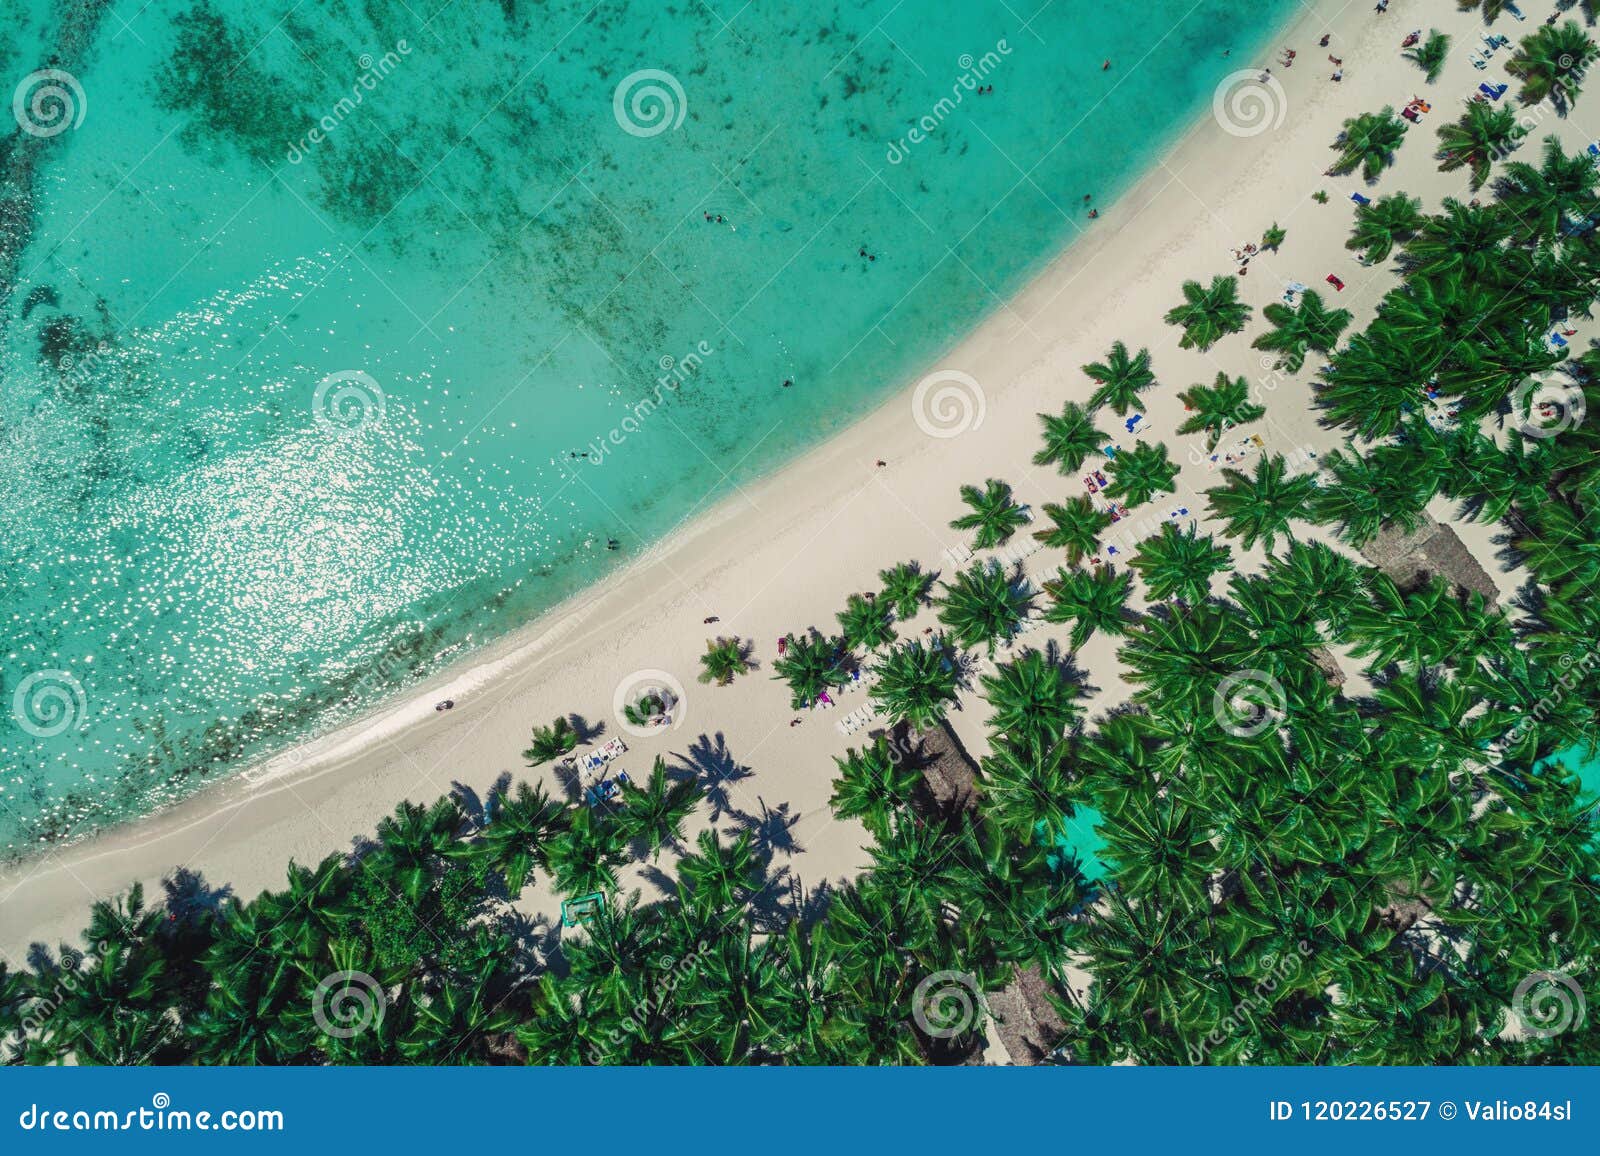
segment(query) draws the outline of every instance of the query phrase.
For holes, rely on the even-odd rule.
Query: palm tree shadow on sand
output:
[[[703,734],[693,741],[686,754],[673,756],[680,762],[675,771],[692,773],[701,783],[704,797],[710,806],[712,825],[720,822],[724,815],[737,816],[741,813],[735,799],[738,794],[737,784],[753,776],[753,771],[736,760],[728,748],[724,734],[719,731],[715,737]]]

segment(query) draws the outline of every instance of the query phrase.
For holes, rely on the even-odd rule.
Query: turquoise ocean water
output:
[[[12,132],[0,155],[11,261],[0,318],[0,560],[0,848],[11,854],[146,811],[297,737],[337,723],[584,587],[689,515],[859,417],[967,329],[1085,226],[1084,192],[1113,220],[1111,202],[1295,7],[1289,0],[1155,0],[1135,5],[956,3],[674,3],[154,0],[0,0],[0,85],[30,118],[39,69],[61,68],[70,125],[47,138]]]

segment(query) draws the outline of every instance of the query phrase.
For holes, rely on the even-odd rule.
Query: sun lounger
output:
[[[1526,17],[1517,6],[1516,4],[1508,1],[1504,6],[1504,10],[1520,22],[1525,21]]]
[[[1487,60],[1475,51],[1469,54],[1469,59],[1475,68],[1479,70],[1485,70],[1488,66]]]
[[[1362,206],[1367,206],[1371,204],[1370,199],[1364,195],[1358,192],[1351,192],[1350,199],[1355,203]]]
[[[628,750],[622,739],[615,738],[600,746],[582,756],[577,760],[578,769],[587,774],[592,774],[603,768],[606,764],[622,755]]]
[[[1508,86],[1504,83],[1492,86],[1486,83],[1480,83],[1478,87],[1480,92],[1484,93],[1490,100],[1497,101],[1503,96],[1506,91]]]
[[[1548,339],[1550,343],[1558,348],[1565,348],[1569,343],[1565,337],[1558,333],[1552,333]]]

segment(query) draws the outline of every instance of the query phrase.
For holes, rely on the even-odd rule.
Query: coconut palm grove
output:
[[[88,912],[79,944],[40,945],[26,968],[0,973],[0,1026],[7,1062],[33,1064],[942,1064],[979,1062],[996,1038],[1018,1064],[1600,1064],[1600,1025],[1592,1013],[1558,1032],[1540,1030],[1565,976],[1591,983],[1600,954],[1600,830],[1578,771],[1600,736],[1600,426],[1600,352],[1550,344],[1545,335],[1600,300],[1600,170],[1553,139],[1524,151],[1518,119],[1484,104],[1431,131],[1440,167],[1469,176],[1476,193],[1430,205],[1397,191],[1359,209],[1350,247],[1402,274],[1364,329],[1325,292],[1259,314],[1237,297],[1237,277],[1201,271],[1170,294],[1184,348],[1250,343],[1286,370],[1312,372],[1320,420],[1342,443],[1313,463],[1269,453],[1216,471],[1206,523],[1174,518],[1117,558],[1097,557],[1114,519],[1075,492],[1037,512],[1019,506],[1004,475],[1028,460],[1069,482],[1099,470],[1118,520],[1146,515],[1173,491],[1178,455],[1159,441],[1132,440],[1110,461],[1100,449],[1163,370],[1132,335],[1083,368],[1094,398],[1040,414],[1039,439],[958,488],[968,560],[937,567],[885,556],[876,590],[839,590],[836,623],[796,623],[776,664],[752,670],[747,639],[708,637],[700,694],[756,677],[797,710],[864,677],[878,718],[834,763],[791,770],[832,780],[834,814],[862,823],[872,842],[854,882],[800,893],[773,860],[788,831],[781,812],[687,839],[690,816],[731,812],[730,779],[691,775],[661,760],[605,800],[549,791],[536,776],[580,746],[582,720],[530,720],[529,781],[401,805],[356,852],[286,867],[280,889],[235,896],[222,881],[179,873],[159,896],[137,888]],[[1503,606],[1443,551],[1423,568],[1394,562],[1440,497],[1486,528],[1521,590]],[[1274,402],[1224,374],[1186,385],[1192,435],[1211,449],[1249,432]],[[1427,147],[1386,108],[1352,120],[1330,153],[1336,171],[1381,173],[1395,149]],[[1531,102],[1596,45],[1574,22],[1526,38],[1511,68]],[[1091,715],[1078,649],[1110,639],[1131,694]],[[523,917],[510,905],[536,885],[563,899],[567,928]],[[946,722],[956,708],[985,717],[989,751],[973,761]],[[661,886],[652,900],[619,885],[619,870],[643,864]],[[344,1031],[339,999],[362,1001],[361,1031]],[[356,973],[372,986],[328,994],[327,977]],[[1032,582],[1016,561],[1025,547],[1052,575]],[[673,704],[648,695],[628,708],[645,720]],[[1059,625],[1066,644],[1029,641],[1038,624]]]

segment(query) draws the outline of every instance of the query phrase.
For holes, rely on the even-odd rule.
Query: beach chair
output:
[[[1559,333],[1552,333],[1547,340],[1557,348],[1565,348],[1569,343],[1566,338]]]
[[[1352,192],[1349,199],[1361,206],[1368,206],[1372,203],[1369,198],[1359,192]]]
[[[1491,85],[1487,83],[1480,83],[1478,87],[1480,92],[1484,94],[1492,101],[1497,101],[1503,96],[1506,91],[1508,86],[1504,83],[1496,85]]]
[[[1469,58],[1475,69],[1484,70],[1488,68],[1488,61],[1481,55],[1475,51],[1469,54]]]

